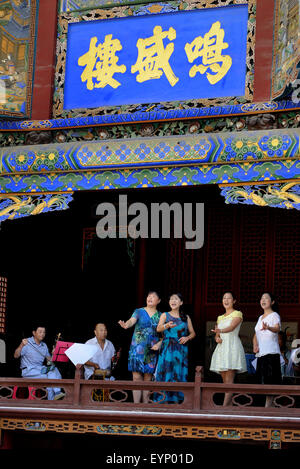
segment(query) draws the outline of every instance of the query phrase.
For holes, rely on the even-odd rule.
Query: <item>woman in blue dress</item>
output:
[[[157,332],[165,334],[162,342],[155,376],[156,381],[173,382],[183,382],[187,381],[188,373],[188,347],[187,342],[196,336],[190,317],[180,310],[183,303],[181,293],[170,295],[169,303],[171,311],[162,314],[158,323]],[[163,392],[163,395],[156,393],[154,400],[158,402],[178,403],[182,402],[184,398],[183,393],[179,392],[169,392]]]
[[[134,381],[142,380],[151,382],[156,366],[159,347],[159,335],[156,329],[158,324],[161,313],[156,309],[161,300],[157,292],[152,291],[148,293],[145,307],[136,309],[130,319],[126,322],[122,321],[118,322],[121,327],[125,329],[135,326],[129,353],[128,366],[128,370],[132,372]],[[142,393],[139,389],[133,392],[133,398],[135,403],[141,402]],[[148,391],[143,391],[143,402],[148,402]]]

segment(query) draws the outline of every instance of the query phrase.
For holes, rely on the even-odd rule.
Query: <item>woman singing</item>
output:
[[[135,326],[129,353],[128,366],[128,370],[132,372],[134,381],[144,380],[145,381],[151,381],[153,375],[156,367],[159,345],[159,336],[156,329],[158,324],[161,313],[156,309],[161,300],[158,292],[149,291],[146,301],[146,306],[142,308],[136,309],[130,319],[126,322],[119,320],[119,325],[125,329]],[[140,403],[142,391],[137,390],[133,392],[134,403]],[[143,391],[143,402],[148,402],[148,391]]]
[[[177,293],[170,296],[169,303],[171,310],[161,315],[157,329],[158,333],[164,333],[164,337],[162,343],[155,376],[156,381],[173,382],[183,382],[187,381],[188,373],[188,347],[187,343],[196,336],[190,317],[180,310],[183,303],[181,294]],[[155,401],[159,401],[171,403],[177,403],[182,402],[184,397],[182,392],[164,392],[164,397],[155,395]]]
[[[261,298],[260,305],[264,312],[259,318],[255,328],[255,333],[253,339],[253,351],[256,355],[257,359],[257,367],[256,372],[259,379],[262,384],[267,384],[272,385],[281,384],[281,374],[280,351],[278,340],[278,336],[281,326],[281,322],[279,314],[273,310],[275,302],[273,295],[270,293],[264,293]],[[267,396],[265,406],[268,407],[272,406],[273,398],[272,396]]]
[[[224,383],[230,384],[234,382],[235,374],[246,372],[247,370],[246,360],[244,350],[239,335],[239,331],[242,323],[243,317],[242,313],[234,308],[236,300],[232,292],[226,292],[223,296],[223,306],[225,309],[225,314],[218,317],[216,326],[214,330],[211,331],[216,333],[215,338],[217,345],[212,357],[210,369],[212,371],[220,374]],[[223,406],[227,406],[231,404],[232,397],[232,393],[225,393]]]

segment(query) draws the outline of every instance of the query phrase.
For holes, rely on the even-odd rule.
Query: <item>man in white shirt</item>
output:
[[[102,323],[97,323],[94,331],[95,337],[87,341],[86,344],[98,346],[98,350],[89,361],[85,363],[84,368],[84,373],[85,379],[90,379],[94,373],[94,371],[98,369],[105,370],[111,370],[111,361],[116,352],[112,342],[106,339],[107,335],[107,330],[106,325]]]

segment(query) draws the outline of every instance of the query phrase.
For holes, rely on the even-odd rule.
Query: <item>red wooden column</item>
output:
[[[275,0],[257,0],[256,21],[256,35],[255,56],[254,101],[255,102],[269,101],[271,97],[271,77],[272,71],[273,49],[274,20],[275,6]]]
[[[42,120],[51,118],[52,112],[52,106],[53,86],[55,67],[56,53],[56,37],[58,13],[57,5],[59,0],[41,0],[39,4],[37,32],[35,67],[33,86],[32,113],[31,120]]]

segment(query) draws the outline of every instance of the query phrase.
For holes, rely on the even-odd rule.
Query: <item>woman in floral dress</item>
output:
[[[134,381],[144,380],[145,381],[151,381],[156,367],[159,345],[159,335],[156,329],[158,324],[161,313],[156,309],[161,300],[157,292],[152,291],[148,293],[145,307],[136,309],[131,317],[127,322],[119,321],[119,325],[125,329],[135,326],[129,353],[128,366],[128,370],[132,372]],[[133,392],[134,403],[138,403],[141,401],[142,393],[139,389]],[[143,391],[143,402],[148,402],[148,391]]]
[[[155,376],[156,381],[175,382],[186,382],[188,375],[188,347],[187,342],[195,337],[195,333],[193,327],[190,317],[181,311],[181,309],[183,303],[181,294],[177,293],[170,296],[169,304],[171,309],[170,312],[163,313],[160,318],[157,331],[164,334],[159,357]],[[184,400],[184,396],[182,392],[165,391],[162,393],[155,393],[154,398],[155,402],[172,403],[179,403]]]

